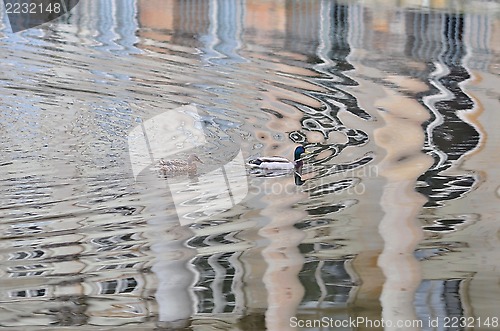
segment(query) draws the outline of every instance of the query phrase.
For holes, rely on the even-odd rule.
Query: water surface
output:
[[[82,0],[70,15],[56,22],[12,35],[3,16],[0,73],[0,260],[0,325],[14,329],[35,330],[61,328],[147,330],[168,328],[256,330],[294,330],[291,321],[311,322],[325,317],[340,321],[361,317],[373,320],[422,321],[409,330],[432,330],[429,320],[439,319],[439,329],[462,330],[466,327],[445,327],[446,319],[465,318],[477,328],[498,329],[499,268],[498,205],[499,194],[497,109],[498,103],[499,6],[492,2],[430,2],[420,7],[403,2],[273,1]],[[142,122],[188,103],[201,109],[208,142],[197,151],[205,163],[197,170],[206,174],[232,160],[241,149],[245,159],[262,155],[291,156],[294,146],[304,144],[311,152],[302,181],[290,176],[268,178],[246,173],[238,180],[250,188],[244,200],[220,214],[181,222],[166,180],[148,168],[135,181],[129,158],[128,133]],[[359,324],[358,329],[399,329]],[[183,177],[175,179],[197,186],[196,179]]]

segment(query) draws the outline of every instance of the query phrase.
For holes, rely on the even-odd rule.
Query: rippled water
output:
[[[452,327],[453,319],[463,318],[477,329],[498,329],[500,228],[497,217],[499,213],[498,129],[499,7],[494,1],[426,2],[424,6],[386,1],[345,2],[325,1],[81,0],[70,15],[56,22],[12,35],[4,16],[1,32],[0,95],[0,308],[0,326],[21,330],[63,327],[90,329],[160,329],[188,327],[194,330],[294,330],[292,321],[303,323],[306,329],[321,329],[308,324],[325,317],[341,322],[362,317],[374,321],[422,321],[421,325],[399,329],[434,330],[428,322],[439,318],[438,330],[461,330],[467,327]],[[245,173],[231,179],[249,189],[243,200],[219,214],[210,214],[206,207],[221,197],[218,190],[225,185],[216,178],[179,176],[172,183],[148,167],[135,179],[130,161],[128,137],[132,129],[158,115],[187,104],[198,106],[207,140],[197,151],[203,161],[198,174],[211,174],[241,153],[245,159],[263,155],[291,156],[295,145],[304,144],[310,151],[302,178]],[[181,202],[190,212],[178,216],[173,183],[186,183],[187,191],[205,185],[209,193]],[[336,327],[324,324],[322,329],[398,329],[394,326],[374,327],[364,324]]]

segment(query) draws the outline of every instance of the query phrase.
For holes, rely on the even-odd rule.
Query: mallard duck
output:
[[[170,174],[191,173],[195,173],[197,169],[197,166],[195,162],[203,163],[196,154],[192,154],[185,160],[176,159],[172,160],[165,160],[161,159],[159,162],[159,170],[164,174]]]
[[[294,161],[292,161],[280,156],[266,157],[260,157],[249,161],[248,163],[250,167],[271,170],[296,170],[302,167],[303,163],[301,158],[302,154],[307,153],[304,147],[300,145],[301,146],[296,147],[294,153]]]

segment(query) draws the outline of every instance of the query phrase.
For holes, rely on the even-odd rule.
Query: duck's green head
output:
[[[294,160],[296,161],[300,159],[302,155],[302,154],[306,153],[306,152],[305,148],[301,145],[297,147],[296,148],[294,154]]]

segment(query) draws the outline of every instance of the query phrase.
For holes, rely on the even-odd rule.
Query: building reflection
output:
[[[185,319],[195,328],[202,329],[204,323],[238,323],[242,330],[254,324],[261,325],[270,302],[278,303],[282,299],[269,293],[280,288],[277,275],[304,296],[285,309],[295,308],[300,317],[328,315],[337,318],[365,314],[374,319],[383,314],[379,298],[386,280],[376,262],[382,252],[384,243],[377,233],[384,212],[379,204],[383,182],[378,175],[356,176],[351,173],[381,161],[372,155],[380,154],[383,146],[371,140],[377,127],[374,120],[382,118],[373,104],[393,92],[403,107],[408,97],[417,100],[416,110],[423,113],[399,114],[414,119],[410,127],[424,128],[424,152],[432,157],[433,165],[417,178],[416,190],[426,198],[425,208],[418,215],[417,231],[422,231],[426,239],[415,248],[415,257],[423,268],[421,282],[415,286],[414,301],[415,314],[419,319],[471,316],[471,292],[467,284],[474,276],[473,269],[458,273],[447,266],[444,270],[455,276],[443,278],[440,258],[456,265],[462,256],[454,251],[467,247],[458,233],[478,223],[478,218],[455,203],[478,187],[479,176],[458,167],[463,159],[477,151],[483,133],[475,118],[463,116],[456,111],[471,113],[478,105],[463,85],[473,77],[472,70],[485,70],[495,65],[496,58],[490,41],[498,28],[487,14],[442,13],[370,8],[355,2],[306,1],[138,0],[118,6],[112,1],[86,3],[80,10],[95,12],[95,20],[89,25],[101,34],[96,38],[107,45],[111,39],[129,49],[136,47],[159,53],[172,51],[165,44],[201,50],[201,60],[210,65],[241,65],[250,56],[277,62],[277,68],[285,74],[293,62],[305,58],[310,70],[309,81],[322,90],[296,88],[305,96],[301,101],[286,100],[271,89],[262,93],[270,101],[267,110],[279,114],[282,109],[273,106],[277,101],[295,109],[299,128],[289,130],[289,138],[296,143],[304,143],[327,156],[314,161],[319,165],[340,165],[319,175],[324,181],[305,191],[310,196],[311,206],[305,207],[295,200],[264,198],[255,203],[255,211],[263,208],[259,203],[275,203],[274,209],[263,215],[240,206],[212,221],[184,228],[138,220],[123,223],[119,233],[99,233],[89,239],[74,234],[66,241],[75,244],[62,248],[35,238],[48,229],[40,226],[11,227],[9,237],[33,237],[18,247],[11,238],[12,250],[9,258],[3,258],[2,279],[13,280],[1,300],[18,299],[20,311],[23,302],[42,299],[64,301],[55,316],[33,318],[33,325],[54,323],[59,325],[108,324],[118,316],[123,324],[144,322],[151,319]],[[164,317],[172,300],[153,298],[159,282],[166,280],[174,268],[181,268],[188,284],[183,293],[190,316]],[[150,249],[151,243],[162,239],[150,235],[151,228],[160,233],[182,231],[174,249],[188,251],[181,262],[155,266],[154,261],[174,248]],[[286,262],[292,262],[291,256],[301,256],[289,273],[274,269],[273,260],[280,249],[287,252]],[[51,285],[46,279],[64,273],[88,275],[64,284]],[[272,230],[285,228],[301,239],[286,247]],[[407,156],[388,145],[387,152],[402,157],[389,161],[397,173]],[[292,205],[301,207],[291,219],[273,223],[284,210]],[[347,189],[366,185],[366,194],[350,199]],[[367,155],[346,155],[352,146],[366,146]],[[79,230],[86,219],[75,217],[73,230]],[[337,132],[343,133],[344,143],[331,138]],[[273,139],[261,138],[264,145],[271,146]],[[138,41],[132,37],[130,29],[137,30]],[[358,307],[369,307],[367,312],[355,312]],[[63,257],[72,255],[72,263],[65,263]],[[116,17],[109,19],[111,4]],[[280,121],[272,118],[270,126]],[[396,39],[403,42],[391,44]]]
[[[208,62],[218,57],[236,58],[242,42],[248,45],[262,45],[273,48],[282,46],[288,52],[302,54],[319,64],[316,68],[324,88],[332,94],[316,94],[317,99],[324,100],[327,111],[335,111],[343,107],[363,119],[373,116],[359,105],[355,94],[348,94],[344,86],[357,86],[356,82],[343,72],[355,69],[357,64],[349,58],[361,59],[360,66],[367,66],[383,72],[396,72],[386,67],[395,63],[375,63],[376,56],[363,58],[358,55],[363,49],[385,51],[382,44],[375,44],[375,38],[388,42],[392,38],[405,39],[404,48],[389,47],[398,65],[397,71],[408,73],[408,77],[421,81],[427,87],[423,90],[411,91],[434,116],[427,124],[425,151],[434,156],[436,164],[419,180],[429,184],[418,189],[428,198],[428,207],[440,208],[437,201],[459,198],[471,190],[475,182],[474,176],[467,174],[443,177],[440,173],[451,166],[462,156],[470,152],[478,143],[478,133],[468,122],[456,116],[456,108],[448,102],[470,109],[474,106],[457,84],[471,77],[463,66],[467,49],[461,39],[471,27],[464,23],[469,19],[462,14],[423,13],[403,10],[394,12],[374,11],[357,4],[339,4],[327,1],[284,1],[277,5],[256,1],[230,8],[214,1],[202,4],[185,3],[180,11],[174,1],[168,2],[176,21],[165,17],[164,22],[171,22],[171,26],[161,27],[176,37],[175,43],[203,48]],[[349,259],[341,259],[345,252],[334,238],[335,227],[330,220],[320,213],[298,227],[306,233],[306,239],[299,247],[303,254],[309,257],[298,277],[306,290],[301,308],[347,307],[357,303],[356,296],[377,301],[379,292],[371,292],[371,299],[359,291],[359,283],[371,281],[359,277],[364,271],[355,272],[352,266],[360,252],[354,252]],[[332,121],[331,113],[323,115],[320,109],[310,109],[302,120],[302,129],[290,136],[296,141],[307,143],[307,132],[316,130],[328,139],[330,131],[343,130],[353,138],[346,146],[361,142],[372,133],[339,126],[327,127]],[[242,267],[229,265],[230,255],[217,255],[210,264],[210,256],[198,257],[194,264],[208,276],[198,283],[207,289],[209,281],[221,284],[212,268],[222,273],[229,272],[226,280],[234,278],[233,271]],[[204,313],[230,311],[227,298],[217,300],[213,288],[204,295],[199,294],[199,309]],[[416,293],[415,304],[420,307],[430,285],[449,280],[424,279]],[[456,295],[441,296],[445,314],[457,314],[459,302],[450,299]],[[435,60],[451,73],[435,78],[434,68],[427,64]],[[158,34],[158,40],[162,40],[160,30],[148,25],[148,19],[145,15],[141,20],[141,31],[149,27]],[[321,240],[314,236],[309,240],[308,232],[316,232],[320,230],[325,233]],[[429,85],[428,81],[440,83],[447,93],[438,92],[438,88]],[[449,140],[447,130],[457,130],[462,133],[453,135],[457,140]],[[399,60],[410,57],[414,62],[407,65]],[[251,264],[242,263],[254,271],[262,268]],[[439,115],[445,124],[433,125]],[[337,149],[333,155],[342,155],[342,149]],[[296,104],[297,109],[304,109],[305,105]],[[276,45],[269,44],[271,35]],[[237,260],[245,261],[244,253]],[[231,31],[230,35],[216,31]],[[442,100],[433,96],[443,94]],[[457,295],[463,297],[457,287]],[[150,33],[147,38],[156,38]],[[270,12],[274,19],[268,19]],[[257,15],[263,19],[256,20]],[[215,302],[224,303],[217,306]]]
[[[306,1],[286,1],[285,4],[286,15],[285,34],[285,49],[301,54],[304,54],[310,56],[314,56],[319,44],[320,34],[319,36],[322,8],[320,1],[308,0]]]

